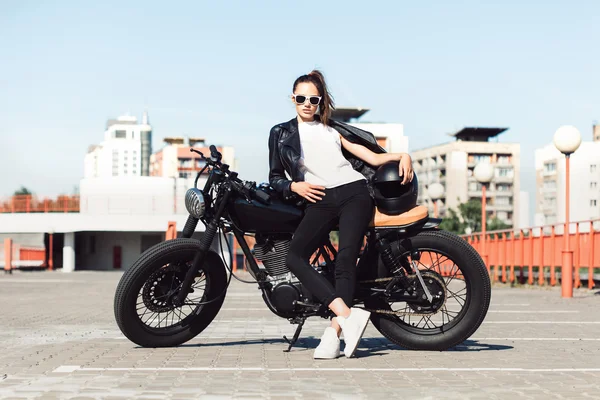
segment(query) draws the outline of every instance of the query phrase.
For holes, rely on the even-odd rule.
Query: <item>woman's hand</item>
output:
[[[399,175],[403,176],[402,185],[412,181],[414,174],[411,156],[405,153],[406,154],[402,154],[401,159],[399,163]]]
[[[322,196],[325,196],[324,187],[308,183],[309,182],[293,182],[291,185],[291,190],[309,201],[313,203],[322,200]]]

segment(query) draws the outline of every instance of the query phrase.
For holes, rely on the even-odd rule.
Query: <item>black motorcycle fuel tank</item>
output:
[[[232,202],[228,208],[229,214],[236,227],[246,232],[253,233],[257,232],[272,233],[293,233],[296,229],[302,219],[304,213],[300,208],[284,203],[276,197],[271,197],[271,204],[266,205],[254,200],[249,201],[243,198],[237,198]]]

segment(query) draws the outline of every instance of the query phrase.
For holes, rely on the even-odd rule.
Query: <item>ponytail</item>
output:
[[[333,98],[327,87],[323,74],[318,70],[312,70],[309,74],[300,76],[294,83],[293,87],[293,91],[295,91],[298,84],[305,82],[310,82],[314,84],[322,97],[321,102],[319,105],[320,120],[324,125],[328,125],[331,114],[335,107]]]

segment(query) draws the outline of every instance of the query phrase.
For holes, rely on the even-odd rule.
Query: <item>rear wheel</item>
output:
[[[459,237],[451,233],[443,231],[426,231],[394,244],[396,256],[404,257],[413,265],[417,266],[429,291],[437,298],[429,307],[406,302],[392,303],[381,297],[368,300],[365,304],[367,309],[372,310],[371,319],[374,326],[389,340],[405,348],[415,350],[445,350],[463,342],[477,330],[485,317],[490,303],[491,291],[489,275],[481,257],[469,244]],[[420,285],[419,281],[415,280],[415,285]],[[380,272],[386,268],[379,268]]]
[[[200,241],[181,238],[160,243],[147,250],[122,277],[117,287],[114,302],[114,310],[117,323],[124,335],[133,342],[144,347],[169,347],[185,343],[203,331],[212,321],[219,311],[224,301],[227,278],[222,260],[215,252],[208,252],[204,262],[192,285],[193,292],[188,294],[183,305],[179,307],[174,306],[172,300],[178,292],[187,271],[191,266],[193,258],[200,248]]]

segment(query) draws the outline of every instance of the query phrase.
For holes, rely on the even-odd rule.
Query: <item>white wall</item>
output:
[[[407,152],[409,151],[408,137],[404,136],[403,124],[391,123],[352,123],[348,124],[363,130],[367,131],[373,134],[377,137],[384,137],[388,138],[390,145],[387,151],[392,153]]]
[[[446,181],[444,185],[446,192],[446,205],[447,209],[458,209],[458,205],[467,201],[468,197],[467,156],[467,152],[463,151],[452,151],[446,154]]]
[[[189,188],[193,187],[194,179],[172,178],[143,176],[132,177],[87,178],[80,181],[80,206],[81,214],[120,214],[143,215],[178,214],[188,213],[185,207],[185,194]],[[205,178],[202,178],[197,185],[201,188],[204,186]]]
[[[125,271],[134,264],[141,254],[142,235],[160,235],[160,241],[164,241],[164,232],[84,232],[78,234],[81,238],[79,248],[75,249],[79,256],[75,270],[113,270],[113,248],[116,246],[121,246],[121,270]],[[227,263],[229,263],[229,253],[225,242],[223,239],[223,254]],[[212,244],[211,248],[220,254],[218,236],[217,236]],[[91,252],[91,237],[95,237],[95,252]],[[202,234],[197,232],[194,236],[195,239],[200,239]]]
[[[136,261],[140,254],[141,242],[141,237],[142,233],[138,232],[87,232],[79,234],[82,235],[81,246],[75,250],[80,256],[78,265],[76,265],[75,270],[85,269],[102,270],[113,270],[113,246],[122,246],[121,260],[122,270],[126,270],[130,266]],[[95,236],[95,250],[93,254],[90,251],[90,237]],[[161,235],[161,232],[156,233]]]
[[[526,228],[531,226],[530,222],[529,203],[529,192],[525,191],[520,191],[518,195],[519,197],[519,209],[514,211],[519,213],[518,224],[518,228],[521,229]],[[515,198],[517,195],[515,193]]]

